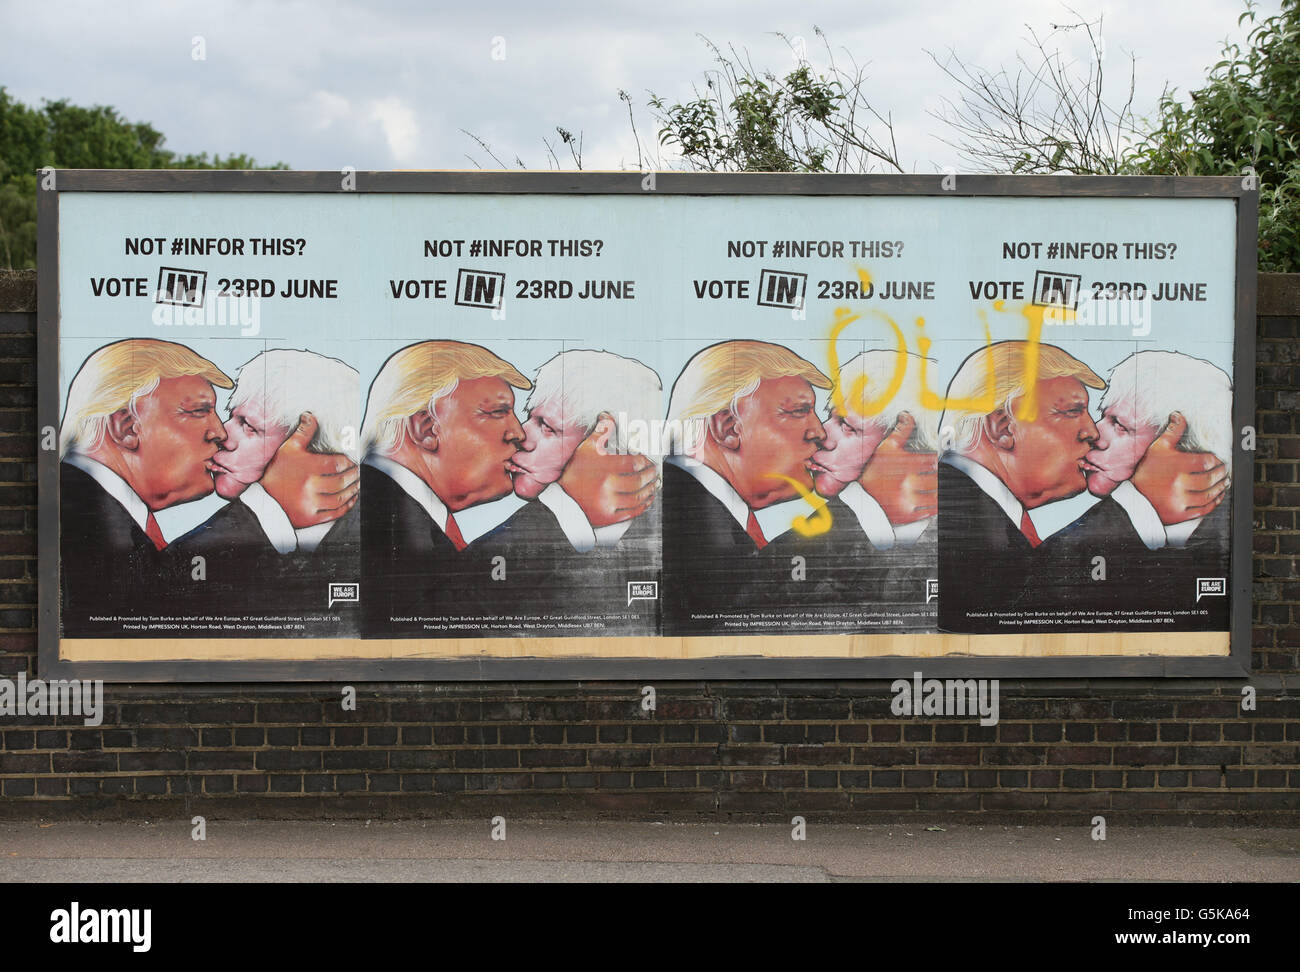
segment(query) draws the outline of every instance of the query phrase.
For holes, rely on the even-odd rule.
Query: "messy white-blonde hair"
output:
[[[1163,430],[1173,412],[1180,412],[1186,420],[1186,430],[1178,447],[1184,451],[1212,453],[1227,465],[1231,467],[1233,438],[1231,380],[1223,370],[1207,361],[1174,351],[1150,350],[1134,353],[1116,365],[1109,375],[1109,383],[1100,404],[1103,414],[1108,406],[1125,401],[1133,402],[1137,421],[1157,432]]]
[[[356,432],[359,409],[359,376],[357,371],[340,360],[306,350],[272,349],[259,354],[240,367],[228,403],[229,413],[250,400],[261,403],[266,421],[292,433],[302,413],[309,411],[317,418],[318,429],[309,446],[311,452],[346,454],[354,462],[360,461],[359,442]]]
[[[629,438],[639,428],[648,429],[662,412],[662,387],[658,374],[640,361],[604,351],[575,349],[561,352],[540,366],[534,379],[534,386],[524,407],[529,411],[551,404],[557,405],[566,428],[581,428],[584,435],[593,430],[601,413],[608,413],[615,421],[614,439],[618,453],[641,452],[660,465],[663,457],[646,451],[659,437],[650,436],[646,445],[638,442],[636,450],[629,447]]]
[[[921,361],[935,362],[913,353],[905,353],[905,364],[899,388],[883,404],[877,401],[895,380],[895,372],[899,364],[899,353],[891,350],[877,349],[860,353],[840,367],[838,379],[839,395],[833,393],[827,404],[827,415],[832,414],[841,400],[846,410],[866,426],[880,428],[886,437],[894,430],[901,415],[906,412],[915,420],[915,428],[906,446],[913,451],[935,452],[938,447],[939,412],[922,406]],[[866,417],[855,411],[864,399],[879,410]],[[853,391],[864,377],[861,395],[854,396]]]

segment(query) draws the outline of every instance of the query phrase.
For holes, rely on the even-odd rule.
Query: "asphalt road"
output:
[[[597,882],[1106,881],[1300,881],[1300,830],[1109,827],[1106,841],[1092,840],[1092,827],[951,826],[941,830],[918,826],[808,824],[804,840],[794,840],[789,825],[506,820],[504,840],[493,840],[491,821],[365,822],[206,821],[206,840],[193,840],[190,819],[141,822],[0,822],[0,882],[166,882],[289,881],[432,882],[455,881]]]

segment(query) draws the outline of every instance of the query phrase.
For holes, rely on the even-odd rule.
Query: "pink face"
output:
[[[1033,421],[1016,418],[1014,425],[1014,450],[1006,458],[1014,479],[1007,484],[1020,502],[1031,510],[1054,500],[1076,496],[1086,488],[1085,456],[1097,441],[1097,428],[1089,413],[1088,390],[1076,377],[1059,377],[1038,381],[1036,391],[1038,398],[1039,413]],[[1013,415],[1021,406],[1017,403]]]
[[[161,379],[155,390],[138,401],[138,444],[135,450],[135,481],[132,485],[153,511],[208,495],[212,492],[213,461],[224,433],[216,409],[216,398],[212,385],[200,375]]]
[[[280,446],[288,436],[291,429],[267,422],[264,402],[255,398],[246,401],[232,411],[230,419],[224,424],[226,437],[213,461],[215,486],[218,494],[228,500],[237,497],[251,484],[259,480]]]
[[[1160,429],[1138,422],[1134,402],[1129,398],[1107,406],[1097,426],[1098,438],[1093,448],[1085,457],[1088,491],[1097,496],[1107,496],[1121,483],[1131,478],[1138,464],[1158,435]]]
[[[528,421],[524,423],[524,440],[519,450],[512,455],[510,470],[513,475],[513,484],[516,495],[525,499],[534,499],[549,485],[559,479],[565,467],[587,432],[582,426],[566,425],[559,403],[551,401],[530,409]]]
[[[822,448],[813,455],[811,470],[816,490],[822,496],[828,498],[836,496],[849,484],[859,479],[872,455],[885,437],[885,429],[854,414],[845,415],[836,410],[825,424],[826,435]]]

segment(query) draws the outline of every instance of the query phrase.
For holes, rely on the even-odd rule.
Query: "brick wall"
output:
[[[459,683],[359,686],[356,711],[342,710],[338,685],[108,686],[104,725],[87,729],[79,719],[0,719],[0,814],[8,816],[278,816],[764,814],[860,819],[941,816],[949,820],[1087,822],[1094,813],[1136,822],[1300,824],[1300,533],[1295,515],[1300,506],[1300,277],[1260,276],[1254,559],[1254,713],[1239,710],[1242,682],[1178,680],[1003,680],[999,726],[954,719],[900,719],[890,714],[888,682],[661,682],[656,712],[641,711],[641,683]],[[33,275],[0,275],[0,675],[35,670],[36,543]]]

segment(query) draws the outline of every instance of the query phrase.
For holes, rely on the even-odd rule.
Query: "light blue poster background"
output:
[[[96,347],[131,336],[183,342],[230,374],[260,351],[273,347],[305,348],[345,360],[360,372],[362,407],[371,381],[389,355],[416,340],[453,339],[484,345],[529,376],[560,349],[595,348],[637,358],[661,375],[665,413],[673,382],[693,353],[714,342],[740,338],[779,342],[828,372],[829,335],[837,307],[863,314],[839,339],[840,362],[865,349],[895,347],[893,332],[871,309],[892,317],[916,352],[920,317],[931,344],[930,388],[941,396],[958,365],[984,342],[985,320],[992,340],[1025,339],[1036,271],[1078,274],[1086,298],[1097,281],[1203,285],[1204,301],[1151,301],[1149,325],[1048,325],[1040,338],[1077,356],[1102,376],[1137,349],[1175,350],[1202,358],[1233,374],[1235,203],[1221,199],[715,196],[657,196],[650,192],[635,196],[533,195],[66,193],[60,197],[60,402],[78,367]],[[270,279],[276,292],[256,302],[256,325],[156,323],[154,294],[161,266],[206,271],[209,304],[223,278]],[[934,282],[932,300],[829,299],[821,282],[854,281],[865,271],[878,289],[888,282]],[[505,300],[499,311],[454,305],[457,277],[461,269],[505,273]],[[762,270],[808,275],[803,311],[757,305]],[[201,522],[223,503],[212,497],[165,511],[157,519],[170,540]],[[1075,518],[1094,501],[1087,493],[1034,510],[1034,523],[1044,537]],[[171,252],[175,239],[224,237],[245,240],[244,255],[191,255]],[[1048,257],[1050,243],[1116,243],[1116,259]],[[541,241],[541,256],[491,256],[470,250],[473,241]],[[337,299],[280,297],[283,287],[299,280],[337,280]],[[575,295],[566,299],[520,299],[520,281],[569,281]],[[632,282],[633,299],[588,301],[577,297],[586,282]],[[96,296],[92,283],[107,278],[146,279],[147,296]],[[986,293],[972,299],[971,283],[1021,281],[1024,293],[996,308]],[[395,281],[445,280],[445,298],[394,298]],[[696,281],[748,281],[746,298],[697,298]],[[251,238],[303,240],[303,252],[290,256],[252,255]],[[791,240],[841,243],[843,256],[790,256]],[[1175,244],[1167,259],[1126,259],[1124,244]],[[558,255],[549,241],[599,241],[597,256]],[[851,254],[853,242],[903,244],[891,257]],[[425,256],[425,241],[462,240],[460,256]],[[162,237],[164,253],[128,254],[126,240]],[[763,256],[729,257],[728,242],[763,243]],[[1039,254],[1022,259],[1003,256],[1006,243],[1037,243]],[[515,397],[521,419],[526,392]],[[224,419],[226,392],[217,392]]]

